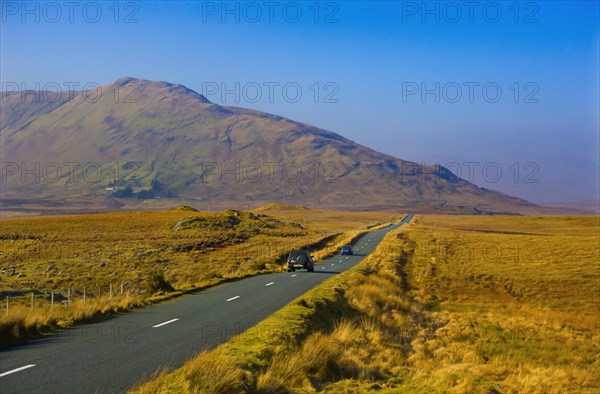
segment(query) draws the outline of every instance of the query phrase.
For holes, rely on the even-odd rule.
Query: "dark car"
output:
[[[341,249],[341,255],[353,255],[353,250],[351,245],[343,245]]]
[[[305,269],[310,272],[314,271],[314,262],[311,256],[307,250],[294,250],[289,253],[287,260],[287,268],[288,272],[292,272],[297,269]]]

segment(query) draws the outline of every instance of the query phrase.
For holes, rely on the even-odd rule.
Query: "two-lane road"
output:
[[[277,273],[252,277],[223,285],[94,324],[85,325],[0,351],[0,393],[72,393],[121,392],[144,380],[161,368],[176,368],[204,348],[213,347],[246,330],[326,279],[356,265],[377,246],[387,232],[399,226],[395,225],[367,233],[354,244],[354,256],[337,255],[316,264],[314,274],[303,271]],[[412,220],[410,214],[401,224]]]

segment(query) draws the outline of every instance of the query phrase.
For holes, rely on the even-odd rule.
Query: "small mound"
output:
[[[198,212],[198,210],[192,207],[185,205],[181,205],[183,206],[174,207],[176,208],[171,208],[170,211],[189,211]]]
[[[267,234],[285,236],[304,234],[307,232],[301,224],[292,222],[285,221],[266,215],[234,210],[226,210],[219,213],[213,214],[206,216],[193,216],[180,219],[173,228],[175,231],[186,230],[195,230],[226,231],[253,236],[259,234]]]
[[[281,210],[288,211],[298,211],[305,210],[307,211],[312,209],[302,206],[295,205],[289,204],[276,203],[266,204],[265,206],[254,209],[254,211],[283,211]]]

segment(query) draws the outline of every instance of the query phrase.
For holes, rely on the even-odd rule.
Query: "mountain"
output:
[[[131,78],[123,78],[92,91],[52,94],[45,92],[1,92],[0,135],[2,162],[2,179],[0,195],[5,201],[32,198],[59,200],[67,198],[103,199],[124,203],[138,199],[174,198],[216,202],[232,205],[255,205],[270,202],[346,208],[415,206],[483,212],[519,212],[532,207],[530,203],[501,193],[481,188],[457,177],[444,167],[417,164],[377,152],[332,132],[281,117],[248,109],[220,106],[182,85]]]

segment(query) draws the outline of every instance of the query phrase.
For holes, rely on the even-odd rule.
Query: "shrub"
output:
[[[159,292],[169,292],[174,291],[174,288],[165,280],[163,271],[153,271],[148,274],[147,281],[147,290],[149,294],[155,294]]]

